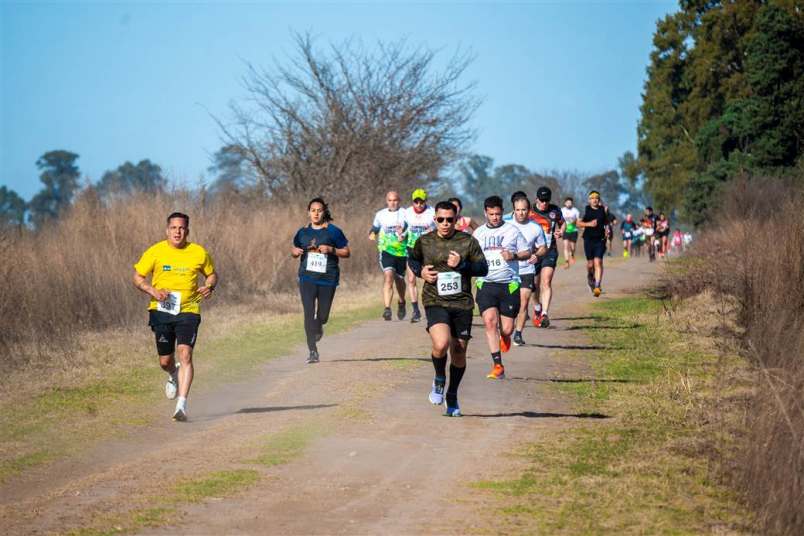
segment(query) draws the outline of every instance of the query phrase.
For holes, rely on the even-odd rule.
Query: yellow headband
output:
[[[600,194],[596,192],[591,192],[588,197],[590,199],[595,198],[600,199]]]

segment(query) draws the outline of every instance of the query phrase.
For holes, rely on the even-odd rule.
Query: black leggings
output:
[[[335,293],[336,287],[319,285],[306,281],[300,281],[299,285],[302,302],[304,310],[304,325],[308,348],[310,350],[317,350],[316,341],[317,336],[321,333],[322,327],[327,323]]]

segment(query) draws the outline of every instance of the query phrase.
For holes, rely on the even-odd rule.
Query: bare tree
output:
[[[480,102],[473,95],[474,83],[462,83],[461,79],[472,57],[457,52],[440,72],[435,66],[436,52],[421,48],[411,48],[404,42],[382,43],[372,52],[353,41],[329,46],[326,53],[316,49],[310,36],[296,34],[295,51],[286,64],[276,62],[270,71],[249,65],[244,81],[250,97],[245,103],[232,105],[234,124],[226,125],[218,121],[226,143],[237,148],[253,168],[263,191],[274,197],[289,195],[321,195],[336,200],[349,197],[381,194],[390,188],[406,191],[438,180],[439,171],[455,160],[475,132],[467,124]]]

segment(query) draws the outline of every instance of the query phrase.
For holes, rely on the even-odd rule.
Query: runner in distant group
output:
[[[608,219],[608,223],[606,227],[607,247],[607,254],[610,258],[612,256],[613,248],[614,232],[614,228],[618,222],[618,217],[610,211],[608,206],[603,206],[606,210]]]
[[[395,283],[398,296],[397,319],[402,320],[406,315],[405,281],[407,261],[407,225],[404,211],[400,210],[400,198],[397,192],[389,191],[386,195],[386,208],[379,211],[375,215],[369,235],[369,240],[376,240],[379,252],[379,262],[384,275],[383,290],[384,311],[383,317],[387,322],[392,319],[391,305]]]
[[[594,296],[599,297],[602,291],[603,265],[603,259],[606,249],[606,236],[608,221],[608,213],[602,205],[599,192],[593,190],[588,194],[589,203],[586,207],[583,217],[578,222],[578,226],[585,229],[583,235],[585,256],[587,260],[587,282]]]
[[[331,223],[333,219],[326,203],[320,198],[314,198],[309,202],[307,207],[310,223],[298,230],[294,238],[291,252],[292,258],[300,258],[299,272],[299,287],[304,313],[304,326],[309,354],[307,364],[318,363],[320,358],[317,343],[323,336],[323,326],[327,323],[339,279],[339,258],[349,258],[350,252],[347,238],[341,230]]]
[[[447,200],[454,204],[457,210],[457,220],[455,228],[458,231],[466,232],[471,234],[477,225],[470,217],[462,215],[462,203],[460,199],[456,197],[453,197]]]
[[[420,188],[413,191],[412,196],[412,206],[405,209],[405,220],[408,226],[407,233],[407,247],[409,251],[415,244],[419,237],[434,230],[435,226],[434,218],[435,214],[433,208],[428,206],[426,202],[427,198],[427,192]],[[415,275],[408,267],[407,272],[407,281],[409,294],[413,310],[411,320],[412,323],[420,321],[421,317],[418,301],[418,289]]]
[[[471,278],[485,276],[488,272],[488,266],[477,240],[469,234],[455,230],[457,211],[454,205],[448,201],[441,201],[435,207],[436,231],[422,236],[411,248],[408,259],[408,263],[413,273],[425,280],[422,292],[428,330],[432,343],[431,357],[435,372],[429,399],[432,404],[439,405],[445,402],[447,352],[451,356],[449,386],[446,390],[446,407],[445,416],[456,417],[461,416],[457,395],[459,386],[465,371],[467,346],[471,333],[474,302],[471,291]]]
[[[578,236],[578,231],[575,222],[579,219],[580,214],[577,208],[572,205],[574,201],[572,197],[566,197],[564,201],[564,205],[561,209],[562,215],[566,225],[563,235],[563,240],[565,263],[564,268],[568,269],[570,265],[575,263],[575,253]]]
[[[631,214],[629,213],[621,224],[621,232],[623,243],[623,257],[627,258],[631,255],[632,241],[634,238],[634,232],[636,228],[636,225]]]
[[[502,363],[501,352],[507,352],[510,348],[514,322],[520,308],[519,279],[519,260],[528,260],[531,254],[526,240],[515,226],[503,220],[503,200],[498,196],[491,196],[484,201],[486,223],[478,227],[473,235],[479,243],[488,264],[488,275],[476,279],[476,299],[480,313],[484,321],[486,336],[493,363],[492,371],[486,376],[491,379],[504,379],[504,367]]]
[[[683,253],[683,235],[680,229],[676,228],[673,234],[671,246],[673,251],[677,254]]]
[[[656,223],[656,233],[659,243],[659,253],[661,257],[665,257],[669,248],[670,225],[668,220],[664,213],[660,213]]]
[[[133,283],[139,290],[151,296],[149,307],[149,325],[155,335],[157,352],[161,366],[169,375],[165,388],[167,398],[174,399],[179,395],[172,419],[179,421],[187,421],[187,401],[194,374],[192,356],[200,322],[200,300],[210,298],[218,282],[218,277],[211,257],[202,246],[188,241],[189,231],[189,216],[175,211],[167,217],[167,240],[161,241],[148,248],[134,266]],[[204,286],[198,287],[198,275],[205,277]],[[145,279],[152,273],[152,279],[150,285]]]
[[[520,295],[520,306],[518,314],[515,320],[515,329],[513,339],[513,343],[519,347],[525,344],[522,334],[527,317],[528,306],[535,282],[535,266],[547,252],[545,235],[541,226],[528,218],[532,207],[526,195],[522,191],[512,195],[513,217],[509,222],[516,227],[526,240],[528,250],[532,252],[529,259],[519,261]]]
[[[542,226],[547,242],[548,251],[536,266],[536,277],[539,284],[534,286],[534,294],[536,298],[533,321],[534,326],[547,328],[550,324],[548,311],[552,298],[552,281],[558,258],[557,239],[562,237],[566,226],[561,210],[555,205],[550,203],[552,193],[550,188],[543,186],[538,189],[536,195],[537,199],[531,213],[531,219]]]
[[[654,213],[652,207],[649,206],[645,208],[642,223],[642,233],[645,238],[650,262],[654,262],[656,255],[655,237],[657,217]]]

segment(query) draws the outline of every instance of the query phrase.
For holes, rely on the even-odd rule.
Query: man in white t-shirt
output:
[[[435,212],[432,207],[427,205],[427,194],[424,189],[418,188],[412,192],[412,206],[405,209],[405,219],[407,226],[407,248],[412,249],[420,236],[433,231],[436,227],[435,218]],[[413,310],[411,320],[412,323],[420,321],[421,317],[418,300],[417,278],[408,266],[406,273],[407,284],[410,298]]]
[[[473,235],[479,243],[488,264],[488,275],[476,279],[477,292],[475,299],[484,322],[487,340],[493,363],[492,371],[486,376],[491,379],[504,379],[504,370],[500,352],[507,352],[510,348],[515,319],[520,310],[519,277],[519,260],[529,260],[531,254],[526,239],[514,225],[503,221],[503,200],[498,196],[491,196],[484,201],[486,223],[475,230]]]
[[[391,305],[395,283],[398,295],[397,319],[402,320],[406,315],[405,292],[405,279],[407,263],[407,225],[404,211],[400,209],[400,198],[397,192],[389,191],[386,195],[386,207],[376,213],[369,234],[369,239],[377,242],[379,253],[379,261],[384,277],[383,291],[384,309],[383,317],[387,322],[392,319]]]
[[[535,277],[535,266],[547,252],[547,243],[545,234],[541,226],[530,219],[531,203],[524,192],[518,192],[512,195],[512,204],[514,209],[510,223],[518,229],[525,239],[531,255],[528,259],[519,261],[520,295],[520,309],[515,321],[515,329],[513,339],[513,343],[518,346],[525,345],[522,334],[527,317],[527,309],[530,297],[534,289]]]

